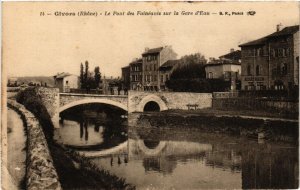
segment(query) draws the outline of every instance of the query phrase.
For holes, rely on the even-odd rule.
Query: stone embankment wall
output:
[[[53,189],[57,190],[61,189],[61,186],[58,177],[57,173],[53,165],[53,161],[49,151],[45,136],[39,123],[37,118],[35,118],[33,114],[29,111],[22,105],[13,100],[8,100],[8,106],[17,111],[22,117],[26,124],[27,132],[27,161],[26,166],[27,164],[26,173],[26,189]]]
[[[162,112],[158,113],[132,113],[128,115],[128,123],[130,127],[137,128],[142,128],[143,131],[144,128],[153,129],[153,131],[161,129],[168,129],[168,131],[172,131],[172,129],[179,129],[188,131],[195,130],[199,130],[205,133],[220,134],[226,134],[238,136],[244,136],[252,138],[258,138],[258,133],[264,133],[266,139],[275,141],[296,142],[298,141],[298,122],[263,119],[248,118],[236,117],[229,117],[225,116],[217,117],[214,115],[208,115],[171,113],[169,112]],[[169,140],[172,140],[167,137],[163,137]],[[160,136],[157,134],[153,136]],[[178,136],[175,135],[177,139]]]

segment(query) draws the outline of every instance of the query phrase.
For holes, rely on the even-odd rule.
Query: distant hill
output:
[[[45,83],[47,83],[47,86],[52,87],[54,86],[54,80],[52,76],[30,76],[26,77],[16,77],[17,79],[18,84],[22,84],[23,83],[27,84],[31,82],[33,83],[37,83],[41,84],[42,81],[43,85]]]

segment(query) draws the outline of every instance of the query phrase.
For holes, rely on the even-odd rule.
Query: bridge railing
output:
[[[101,94],[86,94],[82,93],[84,94],[76,93],[59,93],[61,97],[62,96],[74,96],[89,97],[113,97],[122,98],[126,98],[129,96],[127,95],[117,95]]]
[[[108,91],[104,93],[103,90],[99,89],[100,90],[95,89],[91,89],[87,91],[86,89],[70,89],[70,92],[69,93],[87,94],[97,94],[112,95],[118,95],[118,94],[122,95],[126,95],[126,92],[123,90],[122,90],[118,93],[119,92],[114,90],[112,91]]]

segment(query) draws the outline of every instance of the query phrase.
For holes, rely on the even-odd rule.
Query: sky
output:
[[[3,30],[2,34],[3,56],[2,60],[4,72],[9,76],[52,76],[60,72],[67,72],[79,75],[80,64],[88,60],[90,70],[99,65],[102,74],[108,77],[112,76],[116,77],[121,75],[121,68],[127,65],[135,58],[140,57],[146,47],[152,48],[170,45],[180,58],[181,56],[199,52],[207,58],[212,57],[218,57],[229,52],[230,48],[239,49],[238,45],[264,36],[274,32],[277,24],[281,23],[282,27],[299,24],[299,2],[198,2],[194,3],[174,2],[109,2],[3,2]],[[179,12],[179,15],[145,16],[126,16],[127,11]],[[96,17],[60,16],[54,16],[55,11],[62,12],[71,12],[86,11],[102,13]],[[227,16],[213,15],[181,15],[182,11],[188,12],[205,11],[212,13],[226,12],[244,12],[244,15]],[[116,11],[121,12],[125,11],[125,16],[104,16],[105,11],[110,12]],[[255,11],[256,15],[252,16],[245,15],[249,11]],[[40,16],[40,12],[45,12],[46,16]]]

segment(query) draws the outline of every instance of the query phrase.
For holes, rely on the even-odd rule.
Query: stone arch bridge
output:
[[[151,92],[129,91],[127,95],[102,95],[86,94],[64,93],[59,93],[58,89],[54,88],[40,88],[39,93],[41,97],[43,102],[47,109],[51,117],[55,127],[58,127],[59,117],[60,112],[75,106],[84,104],[93,103],[107,104],[113,106],[117,107],[126,111],[129,113],[136,112],[143,112],[146,105],[150,102],[154,104],[158,107],[160,111],[171,109],[181,109],[185,110],[188,109],[188,105],[197,105],[197,109],[207,108],[212,106],[212,93],[194,93],[172,92]]]

